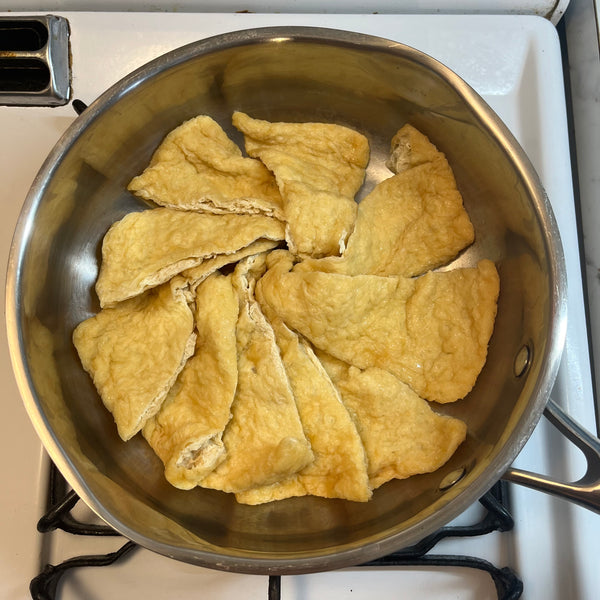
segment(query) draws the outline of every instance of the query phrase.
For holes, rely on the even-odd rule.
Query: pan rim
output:
[[[126,537],[149,549],[168,556],[203,566],[238,572],[272,574],[307,573],[349,566],[379,557],[399,548],[399,537],[405,547],[457,516],[482,495],[501,477],[528,440],[543,412],[557,374],[566,334],[566,271],[558,227],[549,201],[529,160],[511,133],[480,96],[456,74],[437,60],[412,47],[373,36],[327,28],[281,26],[241,30],[210,37],[166,53],[134,71],[105,91],[68,129],[51,152],[35,178],[22,209],[11,245],[6,284],[6,320],[11,360],[25,408],[46,450],[77,494],[105,521]],[[131,529],[107,510],[92,491],[65,451],[42,411],[32,385],[19,324],[22,318],[21,295],[21,268],[32,226],[32,216],[38,208],[46,188],[63,156],[92,122],[137,86],[163,71],[203,55],[233,47],[269,42],[300,42],[336,44],[365,49],[416,56],[439,76],[450,84],[459,96],[479,112],[482,124],[502,145],[537,204],[537,212],[546,233],[547,253],[555,258],[549,277],[554,292],[550,309],[550,324],[544,359],[533,392],[536,398],[526,419],[521,419],[499,451],[484,468],[485,476],[479,475],[469,483],[468,493],[458,487],[452,491],[442,507],[414,524],[396,533],[382,533],[377,539],[346,548],[327,548],[320,552],[309,551],[310,556],[287,556],[283,553],[275,557],[229,555],[201,550],[192,551],[160,542]]]

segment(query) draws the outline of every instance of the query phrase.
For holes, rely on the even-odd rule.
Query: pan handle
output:
[[[587,470],[583,477],[577,481],[572,483],[558,481],[538,474],[523,470],[511,468],[503,475],[503,479],[564,498],[600,514],[600,440],[584,429],[567,415],[555,402],[550,399],[544,412],[545,417],[561,432],[575,444],[583,453],[587,461]]]

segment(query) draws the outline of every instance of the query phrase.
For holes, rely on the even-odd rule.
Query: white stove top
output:
[[[59,11],[113,11],[124,12],[135,11],[142,12],[167,11],[191,13],[196,12],[207,13],[211,12],[298,13],[344,13],[367,14],[373,13],[430,14],[526,14],[542,16],[556,24],[567,8],[570,0],[401,0],[349,0],[326,3],[325,8],[322,0],[224,0],[164,0],[159,3],[146,0],[19,0],[19,10],[48,12]],[[0,0],[0,11],[14,11],[14,0]]]
[[[555,210],[566,254],[569,290],[567,343],[553,398],[588,429],[596,430],[571,175],[560,50],[554,26],[542,18],[523,16],[490,16],[294,14],[62,13],[70,21],[73,70],[73,97],[89,103],[114,82],[147,61],[185,43],[230,30],[273,25],[314,25],[364,32],[398,40],[432,55],[458,73],[480,93],[511,129],[536,166]],[[462,542],[444,541],[435,552],[476,554],[501,566],[511,566],[525,582],[524,598],[596,598],[600,583],[597,563],[600,547],[600,517],[573,505],[518,486],[511,486],[515,530]],[[21,600],[29,597],[28,584],[47,562],[56,563],[74,555],[113,550],[125,541],[121,539],[82,540],[61,532],[46,537],[36,533],[35,525],[44,508],[46,463],[40,445],[22,406],[10,365],[4,327],[0,347],[0,379],[5,396],[0,427],[1,475],[7,487],[0,499],[2,541],[0,545],[0,597]],[[147,599],[160,598],[267,598],[267,577],[228,574],[190,566],[140,549],[109,569],[82,569],[66,579],[60,591],[62,600],[130,597]],[[436,572],[422,568],[386,570],[370,569],[283,578],[282,599],[372,598],[374,586],[382,598],[496,598],[494,587],[487,575],[455,568]],[[56,140],[76,117],[71,106],[56,108],[0,108],[1,153],[0,170],[0,233],[1,265],[5,269],[12,231],[30,183]],[[581,476],[585,465],[582,456],[543,419],[518,459],[517,466],[571,480]],[[458,521],[469,520],[476,507]]]

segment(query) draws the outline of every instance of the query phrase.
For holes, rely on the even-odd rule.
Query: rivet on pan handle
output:
[[[503,475],[503,479],[540,491],[555,495],[571,501],[595,512],[600,513],[600,439],[588,432],[572,419],[553,401],[549,400],[544,413],[545,417],[562,433],[576,445],[583,453],[587,461],[587,470],[583,477],[577,481],[571,483],[558,481],[542,475],[519,469],[510,469]]]

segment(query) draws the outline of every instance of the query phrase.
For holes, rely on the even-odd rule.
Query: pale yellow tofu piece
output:
[[[457,189],[451,169],[443,157],[400,173],[382,182],[360,203],[355,230],[349,240],[344,259],[347,264],[346,274],[400,275],[406,277],[419,275],[449,262],[474,240],[474,228],[462,204],[462,197]]]
[[[445,464],[465,438],[467,430],[466,424],[459,419],[438,414],[432,410],[430,404],[421,398],[408,386],[387,371],[374,367],[362,370],[344,363],[326,354],[319,353],[319,357],[341,395],[343,402],[353,416],[366,451],[370,484],[374,490],[391,479],[404,479],[416,474],[433,472]]]
[[[436,147],[426,136],[410,124],[406,124],[395,134],[391,141],[390,148],[390,156],[386,164],[391,171],[397,174],[426,163],[436,160],[441,154]]]
[[[289,249],[300,256],[316,257],[337,255],[341,253],[354,226],[357,212],[357,203],[352,199],[343,197],[329,191],[311,188],[301,181],[291,181],[286,183],[284,192],[285,202],[286,238]]]
[[[296,402],[304,431],[311,445],[315,457],[313,462],[289,479],[266,486],[251,489],[236,495],[238,502],[248,504],[258,504],[291,497],[309,495],[363,502],[369,500],[372,494],[368,479],[365,451],[355,425],[338,392],[309,345],[286,327],[278,317],[267,314],[275,333],[277,342]]]
[[[154,153],[149,166],[129,183],[128,189],[138,196],[166,207],[190,210],[198,210],[219,214],[234,212],[243,213],[262,213],[280,218],[284,217],[281,197],[273,175],[260,161],[243,156],[237,145],[229,139],[218,123],[208,116],[201,115],[187,121],[169,133]]]
[[[365,136],[347,127],[324,123],[295,123],[271,122],[252,118],[240,111],[233,114],[233,124],[245,135],[245,147],[249,155],[260,159],[274,174],[283,199],[286,223],[286,240],[291,251],[300,255],[317,257],[340,254],[353,227],[356,215],[355,195],[363,183],[369,156],[369,144]]]
[[[240,299],[240,311],[237,327],[238,384],[231,410],[232,416],[222,436],[227,458],[201,481],[200,486],[236,493],[258,486],[267,485],[287,478],[307,466],[315,458],[304,433],[290,385],[277,348],[273,331],[260,309],[253,295],[256,270],[260,271],[260,255],[244,259],[238,265],[234,273],[234,280]]]
[[[237,251],[230,254],[220,254],[212,258],[205,260],[197,266],[182,271],[181,276],[185,278],[188,286],[191,299],[194,298],[197,287],[208,277],[213,273],[222,268],[237,262],[249,256],[262,253],[275,248],[281,243],[276,240],[272,240],[258,239],[247,246]]]
[[[269,269],[258,283],[262,300],[282,318],[289,327],[303,335],[318,348],[339,359],[363,369],[377,367],[390,371],[422,397],[437,402],[451,402],[463,397],[471,390],[486,360],[488,343],[493,330],[499,290],[499,278],[494,264],[488,260],[481,260],[476,268],[467,268],[444,272],[430,272],[417,279],[368,275],[351,276],[319,272],[289,272],[294,260],[284,251],[275,251],[270,254]]]
[[[308,260],[298,265],[295,270],[319,270],[353,275],[360,274],[415,276],[450,262],[462,250],[474,241],[474,230],[456,185],[453,173],[445,157],[425,137],[412,127],[406,125],[393,139],[399,142],[393,155],[398,173],[376,185],[372,192],[360,202],[355,226],[342,257],[331,257],[319,260]]]
[[[103,241],[102,250],[102,261],[96,287],[101,306],[105,307],[134,296],[150,288],[165,282],[185,270],[197,266],[207,259],[220,255],[232,254],[259,239],[282,240],[284,236],[284,225],[278,220],[267,216],[234,214],[219,215],[198,213],[165,208],[157,208],[140,212],[131,213],[111,226]]]
[[[198,286],[196,293],[195,320],[197,332],[195,354],[189,359],[156,415],[147,421],[142,431],[149,444],[165,464],[165,478],[173,485],[181,489],[192,489],[203,478],[225,459],[225,449],[222,439],[223,432],[231,416],[230,410],[237,384],[236,326],[238,315],[238,296],[232,285],[232,277],[213,273]]]
[[[125,301],[112,308],[103,309],[96,315],[80,323],[74,330],[73,341],[85,370],[90,374],[104,404],[113,416],[121,438],[126,441],[141,430],[147,420],[158,412],[168,392],[194,349],[195,341],[193,313],[189,307],[181,290],[167,283],[142,295]]]

